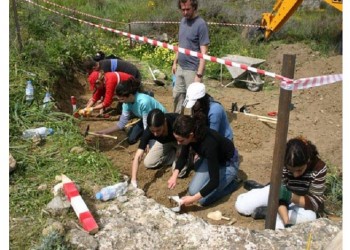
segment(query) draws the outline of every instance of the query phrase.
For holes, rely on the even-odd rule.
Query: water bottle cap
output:
[[[54,131],[52,128],[48,128],[49,135],[51,135],[55,132]]]
[[[96,193],[96,199],[101,200],[102,199],[102,195],[101,192],[97,192],[99,193]]]

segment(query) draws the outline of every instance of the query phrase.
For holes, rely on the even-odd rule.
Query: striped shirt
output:
[[[298,177],[294,177],[292,172],[290,172],[285,166],[283,169],[283,177],[282,181],[292,193],[294,193],[297,195],[305,197],[305,209],[314,211],[319,213],[324,207],[324,192],[326,188],[326,181],[327,167],[325,163],[317,157],[313,161],[308,163],[307,167],[304,174]]]

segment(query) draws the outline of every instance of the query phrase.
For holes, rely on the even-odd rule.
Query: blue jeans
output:
[[[140,139],[142,135],[144,130],[143,126],[143,122],[142,119],[134,125],[128,132],[128,137],[127,142],[128,140],[129,145],[133,145],[134,144]],[[151,139],[153,140],[150,140],[148,144],[149,144],[150,148],[155,144],[155,140]]]
[[[138,122],[132,127],[130,129],[128,132],[127,136],[128,136],[127,142],[131,145],[135,144],[140,138],[142,135],[144,130],[143,126],[143,122],[142,119]]]
[[[220,175],[219,186],[206,196],[200,199],[199,203],[204,206],[207,206],[229,194],[230,194],[238,188],[239,184],[237,181],[237,176],[239,168],[239,161],[238,152],[236,148],[234,155],[230,160],[226,162],[224,166],[220,166]],[[208,163],[206,159],[199,159],[195,164],[195,174],[189,185],[189,194],[193,195],[199,192],[209,181]]]

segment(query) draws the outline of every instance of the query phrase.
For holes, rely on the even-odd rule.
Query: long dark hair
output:
[[[91,72],[97,64],[98,63],[94,60],[90,58],[88,58],[83,64],[84,69],[88,72]]]
[[[306,164],[310,161],[313,161],[318,155],[318,151],[315,145],[310,141],[300,136],[298,137],[288,140],[286,147],[286,152],[285,156],[284,161],[285,166],[294,167],[299,167]]]
[[[210,102],[212,98],[209,94],[205,94],[202,98],[198,99],[194,105],[191,110],[192,112],[192,116],[197,120],[203,120],[204,123],[209,126],[209,117],[208,117],[210,106]]]
[[[150,111],[147,117],[147,123],[148,127],[153,127],[157,128],[163,126],[165,122],[165,114],[159,109],[154,109]]]
[[[176,119],[173,126],[173,130],[175,134],[185,138],[189,138],[190,134],[193,133],[196,140],[199,141],[203,140],[203,139],[206,135],[208,131],[208,127],[204,124],[202,120],[198,120],[188,115],[179,115]]]
[[[135,95],[137,91],[138,92],[142,92],[141,85],[140,81],[135,78],[132,76],[126,80],[119,83],[116,88],[116,92],[115,90],[117,96],[128,96],[131,94]]]

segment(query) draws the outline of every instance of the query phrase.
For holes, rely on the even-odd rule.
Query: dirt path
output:
[[[271,111],[278,111],[279,89],[252,92],[244,88],[222,88],[219,82],[206,80],[207,90],[216,100],[220,101],[228,112],[229,119],[234,132],[234,142],[239,151],[241,163],[239,175],[243,180],[253,179],[262,183],[268,183],[270,179],[276,124],[266,123],[242,114],[235,115],[229,112],[232,103],[237,102],[239,107],[248,104],[260,103],[250,108],[250,113],[265,116]],[[327,163],[342,169],[342,82],[303,91],[293,92],[292,102],[295,108],[291,111],[288,138],[300,135],[305,136],[317,146],[321,156]],[[303,45],[295,44],[277,47],[266,62],[265,67],[268,71],[280,74],[283,53],[296,54],[297,58],[295,78],[309,77],[330,74],[342,73],[342,56],[323,58]],[[171,174],[170,167],[165,167],[155,170],[147,170],[141,164],[138,176],[139,186],[145,191],[147,196],[168,207],[171,207],[167,195],[182,195],[186,193],[189,181],[193,175],[193,171],[186,179],[179,179],[177,187],[171,191],[167,189],[167,181]],[[132,158],[137,148],[137,145],[128,146],[126,142],[121,142],[125,137],[125,132],[116,132],[117,140],[88,136],[89,143],[108,156],[120,172],[130,176]],[[264,220],[255,221],[251,218],[239,215],[234,208],[234,203],[238,195],[246,191],[241,186],[236,192],[211,206],[205,208],[194,206],[188,207],[182,211],[200,217],[213,224],[224,224],[228,221],[214,221],[207,218],[209,212],[220,210],[224,216],[237,219],[236,226],[254,229],[264,229]],[[165,88],[152,85],[152,80],[149,80],[145,88],[154,91],[156,99],[160,101],[168,110],[172,111],[172,98],[171,87]],[[89,123],[91,132],[114,125],[115,121],[102,120],[100,121],[82,121],[80,125],[83,131]],[[87,91],[80,98],[80,103],[85,103],[91,94]],[[271,82],[274,79],[265,79]]]

